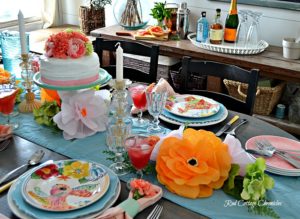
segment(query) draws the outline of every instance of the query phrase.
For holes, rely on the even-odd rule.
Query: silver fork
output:
[[[300,150],[296,150],[286,149],[280,149],[276,148],[277,151],[287,152],[300,153]],[[260,142],[261,142],[265,145],[269,147],[275,147],[266,139],[261,139]],[[299,157],[300,159],[300,156]]]
[[[268,146],[264,145],[261,141],[255,141],[255,143],[258,149],[260,150],[266,155],[270,157],[274,155],[276,155],[278,156],[292,165],[297,168],[300,169],[300,162],[292,157],[291,155],[285,152],[278,151],[274,146]]]
[[[161,213],[163,209],[163,206],[162,206],[158,204],[157,204],[150,214],[148,215],[147,219],[157,219],[159,218]]]

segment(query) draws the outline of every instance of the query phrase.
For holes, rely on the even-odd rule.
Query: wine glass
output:
[[[261,16],[262,18],[262,13],[260,12],[255,12],[249,11],[248,13],[252,18],[252,22],[249,28],[247,35],[246,44],[247,42],[247,47],[250,46],[257,46],[259,42],[261,39],[260,21]]]
[[[150,158],[153,148],[149,143],[148,138],[147,136],[139,135],[135,135],[137,136],[132,136],[126,139],[125,146],[126,149],[131,163],[136,170],[136,178],[141,179],[143,176],[143,171],[142,171],[147,165],[150,159]],[[130,189],[130,183],[132,179],[127,182],[127,185]]]
[[[240,21],[237,29],[236,38],[235,46],[238,47],[242,47],[242,48],[246,46],[247,35],[249,27],[248,18],[248,11],[246,10],[240,10],[240,12],[239,14],[241,18],[239,19]]]
[[[154,118],[154,120],[148,128],[149,129],[147,129],[149,133],[161,133],[165,131],[165,129],[159,126],[159,120],[158,118],[162,111],[165,106],[167,98],[167,92],[160,92],[162,93],[154,92],[146,92],[146,96],[148,105],[148,110],[151,116],[152,115]]]
[[[147,106],[146,91],[147,86],[141,85],[140,85],[133,87],[129,88],[129,91],[131,95],[134,106],[138,109],[139,113],[138,114],[138,118],[134,118],[132,119],[133,123],[134,126],[141,127],[145,127],[149,125],[149,121],[148,119],[144,119],[142,118],[143,114],[143,109]]]
[[[126,123],[115,121],[115,123],[113,124],[108,124],[107,131],[106,142],[109,149],[115,153],[115,160],[116,162],[109,166],[118,176],[123,175],[128,173],[126,164],[124,163],[123,162],[123,154],[125,151],[125,142],[126,138],[130,135],[131,129],[131,125],[130,123]]]
[[[10,126],[12,129],[13,130],[18,128],[20,124],[16,123],[12,123],[10,119],[11,117],[12,112],[13,114],[15,102],[18,91],[19,90],[12,85],[11,83],[7,84],[1,85],[0,90],[0,110],[3,115],[7,117],[7,123],[6,125]]]

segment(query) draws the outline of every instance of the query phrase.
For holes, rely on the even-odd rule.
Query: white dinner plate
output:
[[[168,97],[165,109],[171,113],[176,114],[174,115],[190,118],[201,118],[211,116],[215,114],[219,111],[220,107],[220,104],[212,99],[197,95],[192,95],[186,94],[184,95],[177,95]]]
[[[197,118],[190,118],[178,116],[171,113],[165,110],[162,113],[159,117],[162,120],[171,124],[180,125],[186,125],[190,127],[203,127],[217,124],[223,121],[227,118],[228,114],[228,111],[224,105],[220,104],[220,108],[218,112],[218,113],[209,117]]]

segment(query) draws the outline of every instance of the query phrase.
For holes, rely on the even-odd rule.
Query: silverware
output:
[[[0,188],[0,193],[10,188],[12,184],[16,182],[18,180],[18,176],[17,178],[13,180],[8,182],[2,186]],[[53,160],[49,160],[40,165],[42,166],[49,165],[51,163],[53,163]]]
[[[268,147],[262,144],[261,142],[257,141],[256,140],[256,145],[259,150],[263,151],[264,154],[266,154],[266,156],[273,157],[271,156],[276,155],[289,163],[295,167],[299,169],[300,169],[300,162],[295,159],[287,153],[285,152],[277,151],[275,147],[274,146],[270,147]]]
[[[288,152],[300,153],[300,150],[285,149],[280,149],[276,148],[277,151]],[[266,139],[262,139],[258,141],[262,142],[264,145],[268,146],[273,147],[275,147]]]
[[[148,215],[147,219],[157,219],[159,218],[161,213],[163,209],[163,206],[162,206],[158,204],[157,204],[150,214]]]
[[[0,152],[6,150],[8,146],[9,145],[11,140],[9,139],[4,140],[2,143],[1,141],[0,148]]]
[[[228,134],[229,134],[235,137],[236,137],[236,135],[235,131],[242,125],[248,122],[246,119],[242,119],[240,123],[230,131],[226,132],[223,133]]]
[[[235,116],[224,126],[215,134],[218,138],[220,136],[231,127],[231,125],[239,119],[239,116],[235,115],[237,116]]]
[[[37,150],[30,158],[26,164],[22,165],[19,167],[13,170],[5,175],[1,178],[0,179],[0,184],[1,184],[6,180],[13,174],[17,172],[19,170],[27,166],[31,166],[35,165],[39,163],[43,157],[45,153],[43,150]]]

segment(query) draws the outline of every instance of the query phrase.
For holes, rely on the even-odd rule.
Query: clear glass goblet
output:
[[[149,120],[144,118],[142,118],[143,114],[143,109],[147,107],[146,90],[147,86],[141,85],[140,85],[133,87],[129,88],[129,91],[131,95],[132,100],[134,105],[138,110],[138,118],[134,118],[132,119],[133,123],[134,126],[141,127],[145,127],[149,125]]]
[[[14,88],[13,86],[7,85],[1,85],[0,90],[0,106],[1,104],[0,110],[1,108],[1,112],[7,119],[7,123],[6,125],[10,126],[12,129],[13,130],[18,128],[20,124],[11,122],[11,115],[13,112],[16,98],[17,92],[18,94],[18,89]]]
[[[236,40],[235,45],[236,47],[240,47],[242,48],[246,47],[247,35],[249,27],[248,16],[248,11],[246,10],[240,10],[239,14],[240,16],[239,20],[240,20],[237,30]]]
[[[167,97],[167,92],[163,92],[159,93],[155,92],[146,92],[146,96],[148,105],[148,110],[151,116],[152,115],[154,118],[154,120],[148,128],[149,129],[147,129],[149,133],[161,133],[165,131],[165,129],[159,126],[159,116],[164,108],[166,103]]]
[[[260,19],[261,18],[263,14],[260,12],[254,12],[250,11],[247,13],[251,16],[252,20],[252,21],[247,34],[247,39],[246,41],[247,47],[253,47],[257,46],[259,42],[261,39]]]
[[[147,165],[150,159],[150,158],[153,148],[149,143],[148,138],[147,136],[139,135],[135,135],[137,136],[132,136],[126,139],[125,146],[126,149],[131,163],[136,170],[136,178],[140,180],[143,176],[143,171],[142,171]],[[130,182],[135,178],[131,178],[127,183],[127,187],[131,188],[130,187]]]
[[[127,165],[123,162],[123,154],[125,151],[125,142],[126,138],[128,138],[131,132],[131,124],[129,123],[117,122],[114,124],[109,124],[107,130],[107,134],[106,139],[107,145],[111,151],[115,153],[115,163],[114,163],[109,167],[118,175],[124,175],[128,173],[127,169]]]

